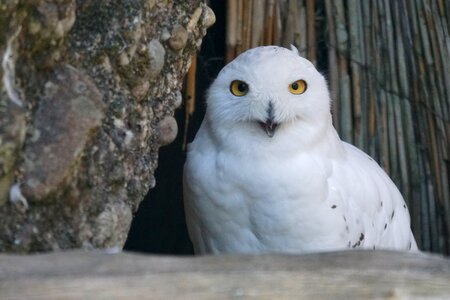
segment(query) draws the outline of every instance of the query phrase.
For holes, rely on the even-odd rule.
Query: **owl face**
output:
[[[269,137],[273,137],[281,127],[294,126],[298,123],[316,123],[330,118],[330,101],[327,86],[323,77],[315,68],[311,62],[299,56],[298,52],[295,48],[291,50],[275,46],[266,46],[252,49],[245,52],[223,68],[208,91],[207,112],[218,126],[230,125],[247,127],[256,125]]]

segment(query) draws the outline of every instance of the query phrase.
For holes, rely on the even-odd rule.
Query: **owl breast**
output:
[[[189,171],[189,164],[186,173],[197,174],[195,190],[189,192],[194,195],[189,201],[191,222],[191,235],[202,235],[196,239],[203,243],[202,247],[207,253],[228,252],[236,253],[257,252],[307,252],[319,249],[337,249],[346,247],[346,225],[341,215],[336,214],[327,202],[329,190],[327,168],[312,156],[300,155],[293,157],[276,159],[254,154],[249,156],[237,155],[223,151],[207,153],[207,159],[204,155],[197,156],[202,163],[192,163],[198,169]],[[191,161],[196,160],[191,155]]]

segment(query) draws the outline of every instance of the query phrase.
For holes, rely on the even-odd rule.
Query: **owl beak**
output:
[[[276,129],[278,125],[275,121],[274,123],[274,106],[272,102],[269,102],[267,110],[267,119],[263,122],[260,121],[259,123],[269,137],[273,137]]]
[[[264,122],[259,122],[260,126],[264,129],[266,133],[269,137],[273,137],[276,129],[278,125],[278,124],[273,122],[273,120],[269,120],[269,119]]]

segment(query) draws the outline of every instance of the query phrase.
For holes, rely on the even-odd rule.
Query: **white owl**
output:
[[[275,252],[302,253],[356,248],[377,249],[418,250],[410,227],[410,216],[404,200],[392,181],[373,159],[355,147],[340,140],[332,124],[329,93],[325,79],[308,60],[300,57],[295,47],[291,50],[275,46],[266,46],[248,50],[223,68],[209,90],[205,118],[193,142],[189,145],[184,172],[184,191],[186,218],[189,232],[196,253],[271,253]]]

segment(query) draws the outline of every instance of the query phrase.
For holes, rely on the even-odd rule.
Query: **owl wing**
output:
[[[329,203],[340,203],[340,211],[347,224],[349,241],[352,248],[360,247],[370,249],[378,248],[404,250],[417,250],[417,246],[410,228],[410,216],[405,201],[396,186],[384,171],[371,157],[352,145],[344,143],[345,159],[333,163],[333,171],[328,180],[329,186]]]

